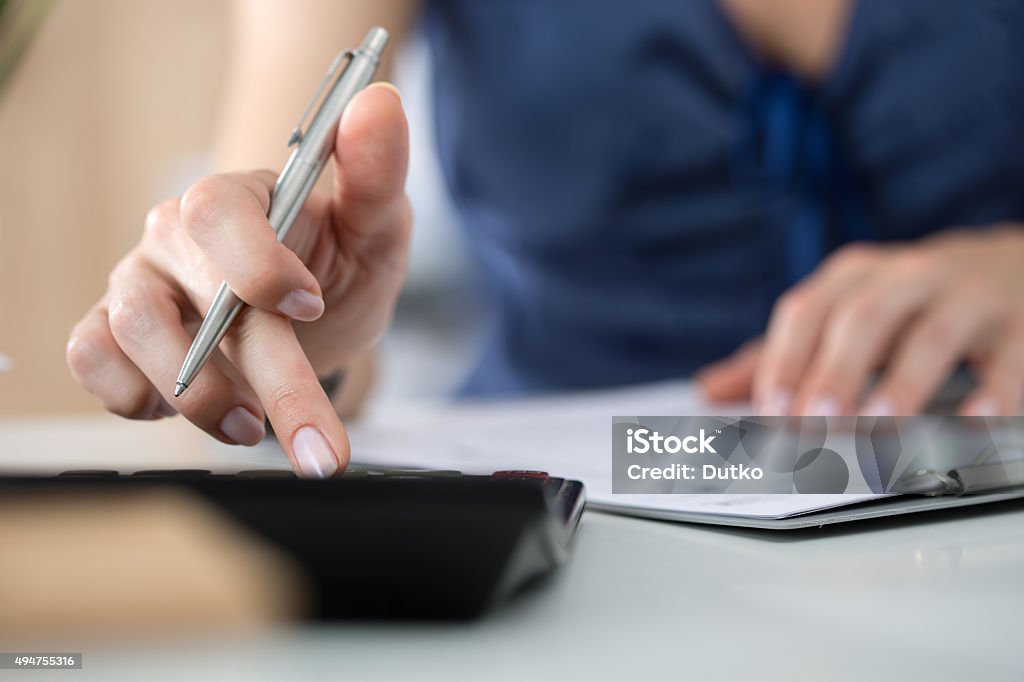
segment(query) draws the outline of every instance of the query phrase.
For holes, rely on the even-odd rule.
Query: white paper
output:
[[[497,470],[543,470],[557,476],[581,480],[586,485],[588,501],[603,508],[710,514],[763,519],[781,518],[878,498],[875,494],[809,495],[755,495],[741,494],[689,495],[663,494],[636,495],[612,494],[611,459],[612,416],[619,415],[740,415],[753,413],[750,404],[710,405],[703,400],[691,382],[677,381],[607,391],[509,401],[491,401],[451,406],[383,409],[349,428],[352,445],[352,460],[355,464],[461,470],[466,473],[487,474]]]

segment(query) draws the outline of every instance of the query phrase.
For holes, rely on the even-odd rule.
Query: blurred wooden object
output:
[[[291,559],[237,525],[199,498],[171,489],[150,491],[8,494],[0,503],[0,543],[5,549],[0,568],[0,639],[69,635],[100,637],[105,635],[237,630],[301,617],[305,606],[305,588],[300,568]]]
[[[5,88],[0,104],[0,353],[10,357],[10,370],[0,373],[0,415],[99,409],[98,402],[75,385],[64,364],[64,348],[70,328],[105,289],[107,271],[138,239],[147,208],[179,190],[200,171],[216,122],[228,43],[227,9],[221,0],[88,0],[58,2]]]

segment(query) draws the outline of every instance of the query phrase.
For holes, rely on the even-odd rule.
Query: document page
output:
[[[766,519],[777,519],[884,497],[876,494],[815,495],[811,494],[612,494],[612,417],[616,415],[752,415],[750,404],[708,405],[691,382],[675,381],[622,389],[550,397],[414,408],[386,407],[370,414],[364,421],[349,426],[353,464],[459,470],[471,474],[488,474],[497,470],[543,470],[560,477],[581,480],[586,486],[588,503],[597,508],[671,518],[672,512]]]

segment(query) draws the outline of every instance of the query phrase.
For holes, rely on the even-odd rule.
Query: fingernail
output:
[[[860,416],[888,417],[895,415],[895,407],[893,401],[887,398],[874,398],[867,402],[860,411]]]
[[[760,416],[784,416],[788,415],[792,402],[792,394],[784,390],[773,390],[768,393],[764,400],[760,401],[760,408],[759,412]]]
[[[294,455],[302,475],[311,478],[326,478],[332,476],[338,469],[337,459],[329,444],[319,430],[310,426],[300,428],[295,435],[292,443]]]
[[[999,416],[1001,411],[997,401],[990,397],[986,397],[975,400],[968,408],[967,413],[970,416],[985,417],[994,417]]]
[[[828,396],[818,396],[813,398],[807,403],[807,407],[805,411],[805,416],[821,416],[828,417],[837,416],[840,411],[839,403],[835,398]]]
[[[155,413],[157,417],[172,417],[178,414],[177,410],[173,407],[170,404],[167,400],[161,397]]]
[[[287,316],[296,320],[310,322],[319,318],[323,313],[325,306],[323,299],[304,290],[297,290],[291,292],[283,298],[277,307],[278,311]]]
[[[372,84],[371,87],[378,87],[387,89],[391,91],[398,96],[399,100],[402,101],[402,97],[401,93],[397,87],[393,83],[386,81],[379,81]]]
[[[247,409],[239,406],[234,408],[227,412],[220,423],[219,427],[223,434],[238,444],[247,445],[255,445],[262,441],[265,435],[265,423]]]

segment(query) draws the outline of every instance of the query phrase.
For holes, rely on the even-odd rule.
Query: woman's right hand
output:
[[[179,413],[216,438],[226,443],[252,445],[263,439],[265,415],[296,470],[304,476],[325,477],[342,470],[348,464],[349,446],[342,424],[317,379],[343,369],[371,349],[386,328],[404,278],[412,218],[404,187],[408,154],[408,130],[399,95],[390,84],[374,84],[354,97],[339,126],[334,155],[334,189],[330,194],[313,192],[284,243],[279,244],[266,216],[276,175],[268,171],[211,176],[196,182],[181,198],[164,202],[150,211],[142,240],[111,272],[108,291],[74,328],[67,347],[67,360],[74,378],[114,413],[132,419],[154,419]],[[176,377],[194,334],[223,279],[247,304],[211,360],[179,398],[173,397]]]

